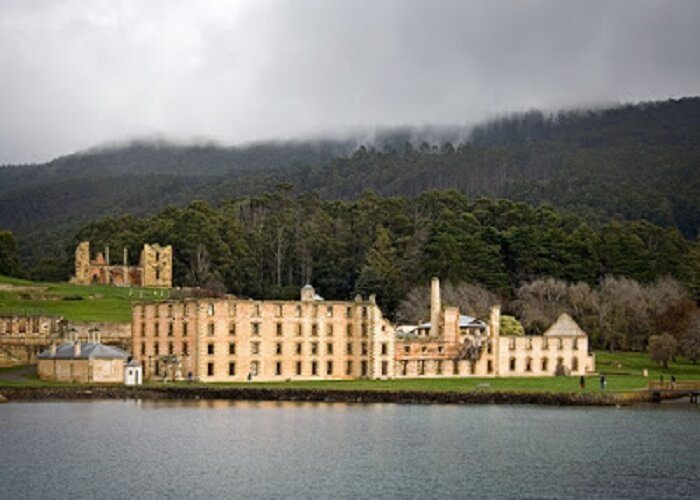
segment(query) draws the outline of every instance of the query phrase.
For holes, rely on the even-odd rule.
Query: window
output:
[[[405,376],[406,374],[407,376],[407,371],[408,361],[402,361],[401,366],[401,374]]]
[[[327,361],[326,368],[326,374],[329,375],[333,375],[333,362],[331,361]]]
[[[352,316],[352,308],[350,307],[346,307],[346,316],[347,318],[351,318]]]
[[[476,373],[476,361],[471,361],[469,365],[470,367],[470,372],[472,375]]]
[[[171,322],[169,323],[168,324],[168,331],[167,335],[170,337],[174,336],[173,335],[173,323]]]
[[[530,350],[533,348],[533,342],[532,338],[528,338],[526,347],[529,351]]]
[[[278,304],[276,310],[276,316],[278,317],[282,317],[283,313],[283,306],[282,304]]]
[[[318,362],[316,361],[312,361],[311,364],[311,374],[312,376],[316,376],[318,373]]]
[[[492,360],[488,360],[487,363],[487,373],[492,373],[493,371],[493,364]]]
[[[559,350],[563,349],[563,338],[558,338],[557,345],[557,349]]]
[[[576,371],[578,371],[579,367],[578,358],[574,357],[573,356],[571,363],[571,370],[575,372]]]
[[[207,363],[207,375],[209,376],[213,376],[214,374],[214,363],[210,363]]]
[[[327,336],[333,337],[333,326],[332,324],[328,324],[326,328],[326,332]]]
[[[366,377],[368,374],[368,365],[367,361],[362,361],[361,364],[361,375],[362,377]]]
[[[140,309],[140,314],[141,318],[145,318],[145,311],[146,307],[145,306],[141,306]]]
[[[186,318],[188,315],[188,310],[189,312],[188,304],[185,303],[183,306],[183,314]]]
[[[333,317],[333,307],[331,306],[327,306],[326,312],[326,316],[329,317]]]
[[[170,318],[174,317],[173,316],[173,306],[172,304],[168,304],[167,315]]]
[[[440,345],[442,346],[438,346],[438,352],[439,354],[443,354],[444,352],[444,346]]]
[[[427,346],[422,346],[421,349],[421,353],[427,353]]]
[[[182,325],[183,331],[183,336],[185,336],[185,338],[188,334],[188,323],[183,323],[183,327]]]
[[[282,343],[278,342],[276,345],[275,351],[276,355],[281,355],[282,353]]]
[[[410,346],[408,345],[404,345],[403,349],[405,354],[410,354]]]
[[[182,354],[185,355],[189,355],[188,342],[183,342],[182,347]]]
[[[213,323],[209,323],[207,327],[208,329],[208,335],[210,336],[214,336],[215,334],[215,324]]]
[[[443,372],[443,368],[442,361],[438,360],[436,363],[436,374],[441,375]]]
[[[384,376],[388,375],[388,362],[386,361],[382,361],[381,364],[381,374]]]
[[[230,343],[229,344],[229,355],[235,355],[236,353],[236,344],[232,342]]]
[[[215,352],[215,347],[214,343],[208,343],[207,348],[207,354],[209,355],[213,355]]]
[[[160,314],[159,313],[160,308],[157,304],[154,309],[154,316],[155,318],[159,318]]]
[[[256,322],[257,323],[251,323],[252,335],[257,336],[261,335],[260,334],[260,324]]]
[[[361,354],[364,356],[368,354],[368,349],[367,342],[362,342],[361,345]]]
[[[347,324],[346,327],[346,335],[349,337],[353,336],[352,335],[352,326],[351,324]]]
[[[154,344],[154,353],[157,357],[159,354],[159,345],[156,341]]]
[[[578,350],[578,338],[575,338],[574,337],[572,346],[573,350]]]
[[[326,347],[326,351],[328,355],[332,355],[333,353],[333,343],[329,342]]]
[[[367,307],[365,306],[363,307],[362,308],[362,316],[363,318],[367,318]]]
[[[157,337],[159,336],[159,323],[155,323],[154,326],[154,336]]]
[[[541,363],[542,368],[541,368],[545,373],[548,369],[548,357],[547,359],[546,357],[542,359],[542,365]]]
[[[256,355],[260,354],[260,342],[251,342],[251,354]]]
[[[532,370],[532,362],[531,358],[527,357],[525,363],[525,371],[527,372],[531,372]]]
[[[362,336],[365,337],[368,335],[368,328],[366,323],[363,323],[362,326]]]
[[[543,337],[542,345],[542,349],[547,350],[549,347],[549,340],[547,337]]]
[[[388,347],[387,343],[382,343],[381,346],[381,355],[387,355],[388,353]]]
[[[420,375],[424,375],[425,373],[425,361],[423,360],[419,360],[418,363],[418,374]]]
[[[296,364],[296,375],[302,375],[302,363],[299,361],[297,361]]]
[[[516,359],[514,358],[510,358],[509,367],[510,371],[515,371],[516,369]]]
[[[213,316],[215,313],[215,307],[213,303],[209,303],[207,306],[207,313],[209,316]]]
[[[297,326],[297,336],[302,336],[303,328],[303,326],[300,322]]]
[[[169,342],[168,345],[168,353],[169,355],[173,355],[174,353],[174,346],[172,342]]]
[[[297,355],[301,355],[302,353],[302,343],[296,343],[296,353]]]
[[[487,354],[492,354],[493,352],[493,344],[490,340],[488,341],[487,342]]]
[[[278,361],[278,362],[275,363],[275,374],[279,376],[280,375],[282,375],[282,363]]]
[[[459,361],[455,360],[454,362],[453,360],[453,374],[456,375],[460,373],[459,365]]]
[[[350,342],[349,341],[346,345],[346,352],[348,355],[352,355],[353,353],[353,344]]]
[[[142,322],[140,327],[141,335],[144,336],[146,335],[146,326],[144,322]]]
[[[297,305],[295,311],[296,309],[296,315],[297,317],[301,317],[302,313],[302,307],[299,305]]]
[[[516,346],[516,338],[511,336],[509,339],[509,349],[511,350],[515,350]]]
[[[318,353],[318,343],[316,342],[312,342],[311,345],[311,355],[317,355]]]
[[[257,376],[259,373],[259,362],[257,361],[252,361],[251,364],[251,375],[253,376]]]
[[[235,376],[236,374],[236,366],[235,362],[229,362],[228,367],[228,372],[229,376]]]
[[[233,321],[232,320],[229,324],[229,335],[231,336],[235,336],[236,334],[236,323]]]
[[[261,309],[259,304],[255,304],[253,308],[253,313],[255,317],[260,317],[261,315]]]
[[[352,361],[347,361],[346,364],[346,375],[351,376],[352,374],[353,369],[353,365]]]
[[[313,324],[312,326],[312,330],[311,335],[314,336],[318,336],[318,328],[317,324]]]
[[[145,355],[146,353],[146,346],[145,342],[142,342],[141,345],[141,355]]]
[[[276,326],[276,335],[278,336],[282,336],[283,334],[283,330],[282,323],[277,323]]]

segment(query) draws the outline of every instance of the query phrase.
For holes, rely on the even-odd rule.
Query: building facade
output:
[[[33,364],[37,363],[37,355],[54,341],[63,338],[68,328],[67,323],[61,317],[55,316],[31,315],[1,315],[0,320],[0,367]]]
[[[58,345],[53,344],[50,348],[39,354],[38,358],[37,375],[43,380],[84,383],[124,383],[124,369],[128,354],[120,349],[102,344],[98,341],[88,342],[81,342],[76,340]]]
[[[111,262],[109,247],[105,247],[104,252],[99,252],[93,260],[90,254],[90,245],[88,241],[83,241],[77,247],[75,253],[75,274],[71,281],[72,283],[87,285],[93,284],[123,286],[134,286],[160,288],[172,288],[172,247],[155,244],[145,244],[140,254],[138,266],[129,265],[127,248],[123,248],[123,258],[121,264]]]
[[[469,376],[484,377],[582,375],[595,371],[595,359],[588,349],[588,337],[568,314],[561,315],[553,325],[541,335],[508,336],[500,334],[500,306],[492,306],[488,324],[462,314],[454,307],[442,307],[439,280],[434,277],[431,284],[431,322],[422,324],[396,340],[396,377],[436,377]]]
[[[193,299],[135,304],[132,311],[132,355],[144,365],[144,379],[163,378],[181,379],[189,377],[214,382],[256,380],[261,381],[305,380],[316,379],[336,380],[362,378],[380,379],[394,377],[394,329],[384,318],[373,297],[364,300],[359,296],[353,301],[326,301],[317,295],[312,287],[308,285],[302,289],[299,301],[279,301],[243,300],[232,297],[205,299]]]

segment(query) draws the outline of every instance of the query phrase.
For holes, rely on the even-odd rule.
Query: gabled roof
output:
[[[51,349],[47,349],[37,356],[42,359],[126,359],[129,357],[127,353],[121,349],[99,343],[80,343],[80,353],[76,356],[74,352],[74,342],[69,342],[57,346],[55,354],[52,354]]]
[[[570,337],[575,336],[588,336],[573,319],[567,314],[563,312],[557,319],[543,334],[543,336],[566,336]]]

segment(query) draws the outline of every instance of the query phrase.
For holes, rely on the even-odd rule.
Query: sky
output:
[[[507,113],[533,109],[554,110],[700,95],[700,0],[667,0],[551,1],[529,0],[262,0],[240,1],[0,0],[0,164],[38,162],[102,144],[153,137],[182,141],[213,141],[228,145],[263,140],[366,133],[389,126],[467,125]]]

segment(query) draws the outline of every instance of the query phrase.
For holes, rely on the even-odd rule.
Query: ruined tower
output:
[[[83,241],[76,247],[75,254],[75,275],[72,282],[78,284],[90,284],[90,247],[88,241]]]
[[[145,244],[141,253],[140,266],[142,269],[142,281],[141,286],[148,287],[158,287],[170,288],[172,285],[172,245],[162,246],[158,244]]]

